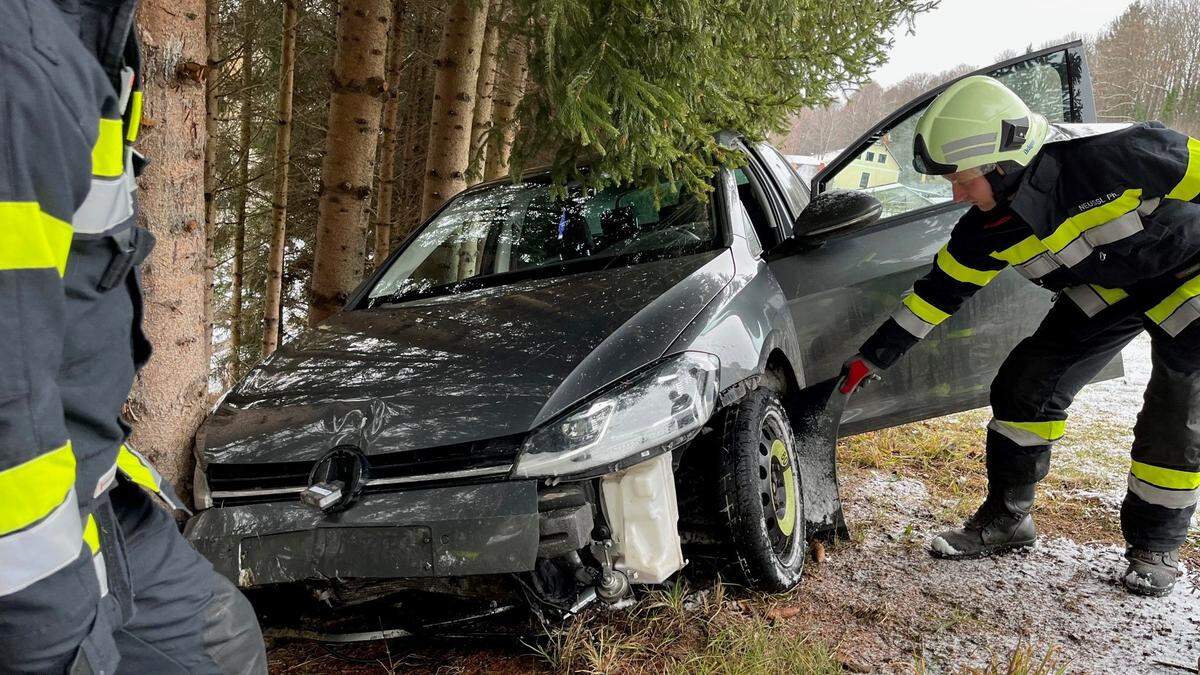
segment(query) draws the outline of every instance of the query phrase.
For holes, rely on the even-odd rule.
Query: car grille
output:
[[[456,484],[494,480],[496,476],[508,473],[517,457],[523,436],[516,435],[482,441],[368,456],[369,469],[363,491],[367,493],[392,491],[431,484]],[[206,471],[209,487],[215,506],[298,500],[300,494],[308,485],[308,480],[314,461],[252,464],[209,463]]]

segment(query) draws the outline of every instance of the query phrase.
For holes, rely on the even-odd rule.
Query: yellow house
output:
[[[885,140],[873,144],[834,176],[828,184],[832,187],[842,189],[863,189],[898,183],[900,174],[900,168]]]

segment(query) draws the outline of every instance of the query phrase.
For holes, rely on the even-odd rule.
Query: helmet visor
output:
[[[993,163],[990,163],[960,171],[943,175],[944,178],[953,185],[963,185],[971,181],[984,176],[996,169],[997,165]]]

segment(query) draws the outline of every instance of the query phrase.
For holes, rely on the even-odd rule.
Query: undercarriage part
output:
[[[631,590],[629,579],[621,570],[612,570],[603,575],[596,589],[596,593],[600,600],[608,604],[614,604],[618,602],[628,594]]]
[[[679,517],[671,455],[664,454],[603,478],[601,487],[605,515],[612,533],[612,548],[610,552],[614,568],[625,572],[630,582],[645,584],[660,583],[684,566],[678,527]]]

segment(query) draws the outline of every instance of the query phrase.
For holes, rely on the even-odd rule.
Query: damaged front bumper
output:
[[[293,582],[349,578],[368,579],[454,577],[533,571],[539,555],[583,547],[592,528],[591,507],[539,495],[535,480],[437,487],[399,492],[369,494],[345,511],[330,515],[298,502],[275,502],[211,508],[190,519],[184,535],[221,573],[243,588]]]

